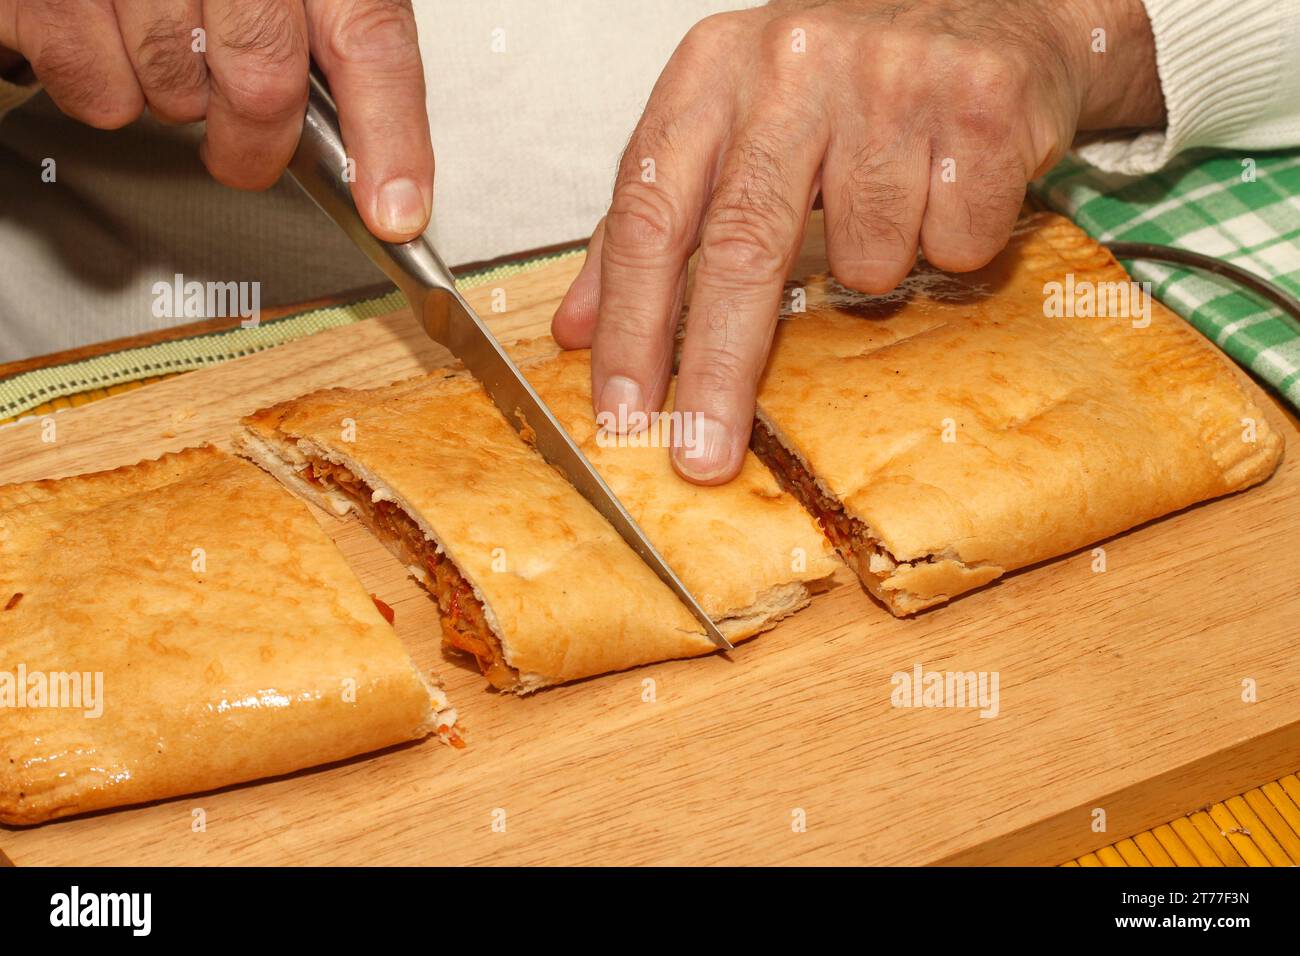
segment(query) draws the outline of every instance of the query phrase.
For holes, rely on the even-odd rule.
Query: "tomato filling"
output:
[[[386,500],[374,501],[371,488],[343,465],[309,455],[309,466],[299,473],[315,486],[339,491],[350,500],[371,529],[410,567],[423,568],[427,576],[421,583],[433,594],[439,606],[444,646],[474,656],[481,671],[495,687],[506,689],[518,684],[518,673],[505,662],[500,643],[487,622],[483,605],[454,565],[396,503]]]
[[[840,553],[863,578],[870,574],[876,581],[884,580],[900,563],[871,534],[866,525],[846,513],[842,504],[825,493],[805,467],[773,434],[762,422],[756,421],[752,430],[751,449],[769,468],[783,487],[797,498],[818,522],[824,533]]]

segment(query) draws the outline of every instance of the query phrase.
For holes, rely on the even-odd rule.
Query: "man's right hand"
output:
[[[0,46],[24,55],[53,101],[68,115],[97,128],[114,129],[134,121],[146,107],[164,123],[208,122],[200,154],[216,180],[239,189],[264,189],[276,182],[295,150],[302,129],[310,54],[325,72],[338,105],[344,141],[356,167],[352,191],[362,217],[375,236],[391,241],[407,241],[424,230],[432,209],[434,160],[426,112],[424,78],[410,0],[128,0],[0,0]]]

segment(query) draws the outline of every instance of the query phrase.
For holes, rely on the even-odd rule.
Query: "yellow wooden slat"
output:
[[[99,395],[94,392],[84,392],[69,396],[69,400],[74,407],[79,407],[90,403],[102,397],[106,397],[106,395]]]
[[[1179,837],[1170,824],[1165,824],[1151,831],[1153,836],[1171,859],[1171,864],[1180,867],[1194,867],[1202,865],[1194,854]]]
[[[1278,782],[1272,782],[1264,785],[1261,790],[1285,822],[1288,828],[1300,839],[1300,807],[1288,795]]]
[[[1064,864],[1083,867],[1258,866],[1300,866],[1300,779],[1292,774],[1152,829],[1123,839]]]
[[[27,411],[21,417],[39,417],[62,409],[78,407],[118,394],[135,390],[149,384],[171,378],[183,373],[170,373],[166,375],[157,376],[136,381],[123,383],[106,388],[95,388],[69,396],[58,398]],[[0,425],[11,423],[17,418],[0,419]]]
[[[1281,778],[1278,782],[1293,802],[1300,807],[1300,779],[1294,773],[1285,777]]]
[[[1103,865],[1107,867],[1127,867],[1128,865],[1121,855],[1114,846],[1107,846],[1096,851],[1096,855]]]
[[[1151,867],[1151,863],[1144,855],[1132,839],[1125,839],[1117,842],[1114,846],[1126,865],[1132,867]]]
[[[1188,850],[1194,855],[1198,866],[1209,868],[1225,866],[1223,862],[1193,823],[1189,817],[1184,817],[1172,821],[1169,826]]]
[[[1243,827],[1224,804],[1216,803],[1209,808],[1209,817],[1240,856],[1247,866],[1256,867],[1265,867],[1270,865],[1269,859],[1254,840],[1254,834],[1247,828]]]
[[[1163,867],[1175,867],[1175,863],[1151,830],[1135,835],[1132,841],[1150,866]]]
[[[1300,860],[1300,837],[1291,829],[1262,792],[1257,790],[1249,790],[1240,796],[1227,801],[1227,806],[1243,825],[1257,834],[1256,841],[1274,866],[1295,866]]]
[[[1236,850],[1219,825],[1214,822],[1206,811],[1198,811],[1189,817],[1198,832],[1209,845],[1216,855],[1225,866],[1243,866],[1247,865],[1245,861]]]

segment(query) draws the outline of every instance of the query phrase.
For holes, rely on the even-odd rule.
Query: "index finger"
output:
[[[310,49],[327,78],[338,109],[342,136],[355,168],[351,188],[358,211],[372,233],[389,242],[406,242],[424,231],[432,214],[434,162],[425,97],[425,83],[415,20],[409,0],[357,0],[345,4],[332,0],[307,0]]]

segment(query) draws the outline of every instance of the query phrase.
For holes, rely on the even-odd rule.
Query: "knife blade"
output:
[[[324,78],[313,63],[303,133],[288,169],[301,188],[403,292],[422,327],[433,340],[445,346],[478,380],[512,426],[529,440],[548,463],[557,468],[694,615],[713,644],[726,651],[734,648],[640,528],[504,350],[492,332],[457,291],[455,281],[427,234],[402,244],[386,243],[369,232],[356,209],[349,185],[352,166],[343,144],[336,107]]]

